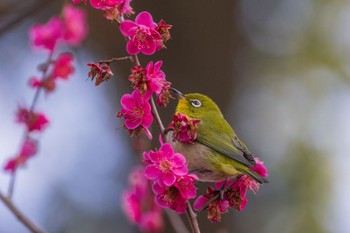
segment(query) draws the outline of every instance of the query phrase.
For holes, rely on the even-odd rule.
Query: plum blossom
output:
[[[156,27],[155,30],[161,35],[162,39],[163,47],[165,47],[165,43],[170,39],[171,39],[170,33],[169,30],[170,29],[172,28],[172,25],[167,24],[164,20],[161,20]]]
[[[170,186],[174,184],[176,180],[177,176],[181,176],[186,175],[188,171],[185,157],[179,153],[175,153],[173,149],[170,144],[166,143],[160,147],[159,151],[151,151],[148,153],[144,152],[144,161],[148,164],[145,170],[145,175],[148,179],[153,180],[157,180],[161,185]]]
[[[161,69],[163,62],[161,61],[156,62],[153,66],[153,62],[152,61],[148,63],[146,67],[146,76],[149,82],[148,87],[149,85],[150,90],[158,95],[160,94],[163,88],[166,84],[164,83],[168,82],[165,80],[165,74]]]
[[[63,12],[63,39],[70,45],[76,46],[79,45],[86,36],[88,31],[88,27],[86,19],[86,13],[82,10],[81,9],[68,4],[64,7]]]
[[[95,78],[95,86],[97,86],[101,84],[101,83],[110,79],[113,75],[113,74],[110,68],[109,64],[105,63],[98,64],[91,62],[86,65],[90,66],[90,70],[88,74],[88,77],[92,79],[91,80],[92,82]]]
[[[148,128],[152,124],[153,118],[151,111],[151,107],[149,101],[151,97],[151,93],[147,92],[144,96],[139,90],[135,90],[130,94],[124,94],[121,99],[121,103],[122,107],[120,111],[117,115],[119,117],[124,117],[125,120],[124,125],[129,131],[130,135],[138,135],[143,128],[146,134],[150,139],[151,136]]]
[[[198,178],[194,175],[188,174],[188,170],[185,157],[179,153],[175,153],[173,149],[169,143],[163,143],[161,139],[161,148],[157,151],[144,152],[144,161],[147,165],[145,169],[145,177],[153,182],[152,190],[156,196],[156,201],[160,206],[169,208],[181,214],[185,212],[186,206],[188,200],[196,197],[196,188],[194,183]]]
[[[42,47],[51,51],[53,51],[54,48],[58,40],[62,35],[63,31],[63,26],[62,22],[58,17],[54,16],[45,24],[37,24],[32,27],[29,32],[30,37],[32,44],[33,47],[37,48]]]
[[[72,64],[73,58],[72,54],[68,53],[64,53],[60,54],[56,61],[55,60],[52,74],[53,78],[58,78],[65,79],[65,80],[74,72],[74,68]]]
[[[158,50],[163,49],[162,42],[162,36],[154,29],[157,25],[153,20],[152,15],[148,12],[144,11],[140,13],[136,16],[135,22],[129,20],[125,20],[120,23],[120,30],[123,35],[130,38],[127,44],[126,48],[127,52],[131,55],[135,55],[141,52],[146,55],[150,55],[154,54]]]
[[[123,192],[122,197],[122,204],[123,210],[129,221],[135,224],[139,227],[141,231],[154,232],[158,232],[162,229],[164,225],[162,215],[162,210],[160,206],[155,203],[154,196],[150,190],[150,186],[149,181],[145,178],[144,173],[144,169],[140,166],[136,166],[132,171],[129,176],[129,187]]]
[[[215,222],[220,222],[221,220],[221,215],[227,212],[229,208],[229,203],[226,199],[222,199],[218,198],[217,199],[210,202],[207,207],[208,214],[208,218],[210,222],[214,223]],[[214,190],[213,188],[209,187],[207,189],[207,193],[198,197],[195,201],[194,204],[194,209],[197,211],[201,210],[208,202],[211,198],[219,194],[219,190]]]
[[[177,213],[181,214],[185,213],[186,209],[186,207],[187,199],[183,198],[180,193],[179,189],[174,186],[163,186],[158,183],[159,182],[154,182],[152,189],[156,196],[156,202],[161,206],[165,208],[169,208],[176,211]]]
[[[37,113],[31,112],[27,109],[22,107],[20,107],[17,112],[16,115],[16,122],[18,123],[25,124],[27,128],[28,132],[37,131],[43,131],[49,122],[46,116],[42,113]]]
[[[165,74],[161,69],[162,63],[164,62],[160,61],[156,62],[153,66],[153,61],[151,61],[147,64],[146,68],[142,68],[141,66],[135,66],[131,68],[131,74],[130,74],[128,79],[132,82],[132,85],[134,89],[138,89],[143,93],[144,93],[149,90],[159,95],[164,88],[165,85],[168,89],[170,87],[170,83],[168,86],[169,81],[168,83],[165,78]]]
[[[192,119],[190,118],[186,115],[179,113],[173,116],[173,120],[169,125],[169,129],[173,129],[173,141],[178,141],[182,143],[188,143],[186,144],[192,143],[194,142],[197,136],[197,126],[201,121],[197,119]]]
[[[18,155],[15,157],[9,160],[8,161],[5,165],[4,168],[4,170],[12,173],[13,172],[17,169],[18,166],[23,165],[25,164],[27,160],[36,154],[38,149],[38,142],[35,140],[28,137],[27,137],[22,145],[21,149]]]

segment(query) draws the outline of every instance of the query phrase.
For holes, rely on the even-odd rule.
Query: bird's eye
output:
[[[191,101],[191,105],[197,108],[201,107],[202,104],[201,103],[199,100],[191,100],[190,103]]]

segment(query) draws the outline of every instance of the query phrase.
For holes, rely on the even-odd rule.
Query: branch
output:
[[[126,57],[114,58],[106,60],[101,60],[100,59],[99,64],[106,63],[104,64],[109,64],[114,62],[127,60],[132,61],[133,61],[133,57],[131,56],[124,56]]]
[[[10,198],[5,197],[0,190],[0,199],[7,207],[18,219],[21,222],[33,233],[45,233],[46,231],[41,229],[28,219],[24,214],[20,212],[10,199]]]
[[[193,210],[189,202],[187,202],[187,204],[186,213],[190,223],[191,227],[193,233],[200,233],[200,232],[197,216],[195,212]]]
[[[200,233],[200,231],[199,227],[196,213],[193,210],[188,201],[186,211],[191,227],[192,231],[192,233]],[[165,133],[165,129],[161,119],[154,101],[153,97],[151,98],[152,114],[156,122],[157,126],[164,141],[166,142]],[[138,66],[142,65],[140,63],[137,55],[133,55],[131,60],[130,58],[130,60],[134,65]],[[124,19],[123,17],[119,17],[121,18],[117,19],[118,24],[125,20]],[[127,42],[131,39],[127,37],[123,37],[126,39]]]

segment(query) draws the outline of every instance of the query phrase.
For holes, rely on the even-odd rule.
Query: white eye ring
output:
[[[196,100],[192,100],[190,101],[192,106],[198,108],[202,106],[200,105],[202,105],[200,101],[195,99]]]

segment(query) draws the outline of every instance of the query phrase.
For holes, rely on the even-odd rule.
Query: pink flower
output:
[[[128,53],[132,55],[135,55],[141,52],[146,55],[152,55],[158,50],[162,49],[162,40],[161,35],[154,29],[157,25],[153,20],[152,15],[148,12],[145,11],[138,14],[134,22],[130,20],[123,21],[120,25],[120,29],[123,35],[130,38],[127,44],[126,48]]]
[[[48,120],[44,114],[43,113],[39,113],[29,112],[27,109],[23,108],[20,107],[16,114],[16,121],[19,123],[25,124],[27,126],[27,130],[30,132],[35,131],[43,131],[43,129],[47,126],[48,122]]]
[[[9,172],[12,173],[16,170],[18,165],[17,160],[18,159],[14,158],[9,160],[8,160],[6,164],[4,166],[4,170]]]
[[[258,158],[255,158],[256,165],[253,167],[250,168],[261,176],[264,177],[268,177],[268,171],[266,167],[265,167],[263,162]]]
[[[63,23],[64,25],[63,38],[67,43],[71,45],[76,46],[80,44],[87,34],[88,30],[88,28],[86,20],[86,13],[82,10],[79,8],[75,7],[71,5],[67,5],[64,7],[63,14]]]
[[[212,222],[220,222],[221,220],[221,215],[227,212],[229,207],[229,203],[226,199],[221,200],[220,197],[219,198],[210,202],[206,209],[208,210],[208,219]],[[201,210],[208,202],[211,198],[219,194],[219,190],[215,190],[210,187],[207,188],[207,193],[198,197],[195,201],[194,204],[194,209],[197,211]]]
[[[110,79],[113,75],[113,74],[110,68],[109,64],[104,63],[100,64],[96,64],[96,63],[91,62],[87,64],[87,65],[91,67],[91,68],[88,74],[88,77],[90,77],[92,82],[96,77],[95,84],[95,86],[97,86],[101,84],[101,83]]]
[[[192,174],[188,175],[182,176],[178,178],[177,179],[174,184],[175,187],[178,188],[178,189],[180,193],[183,198],[188,200],[196,197],[197,194],[196,189],[197,189],[193,183],[199,179],[194,175],[190,175]]]
[[[152,211],[144,213],[140,222],[140,223],[139,227],[141,231],[146,232],[150,232],[154,233],[161,232],[163,228],[164,222],[162,216],[162,211],[158,210],[160,211]]]
[[[173,141],[178,141],[182,143],[193,143],[195,140],[197,136],[197,126],[201,121],[197,119],[192,119],[190,118],[186,115],[179,113],[173,116],[173,120],[169,125],[168,127],[173,130],[173,134],[174,136]]]
[[[134,90],[131,94],[124,94],[121,99],[122,110],[116,115],[119,117],[124,117],[125,119],[124,126],[130,130],[131,135],[139,134],[140,129],[144,129],[149,135],[148,128],[152,123],[153,117],[151,111],[151,107],[149,103],[149,99],[151,98],[151,93],[147,92],[143,97],[142,93],[138,90]]]
[[[23,144],[19,155],[20,156],[27,158],[29,158],[33,156],[37,153],[38,147],[37,149],[37,144],[38,144],[36,140],[29,138],[27,138]]]
[[[157,93],[155,94],[159,95],[163,88],[165,81],[166,83],[165,77],[165,73],[161,70],[160,69],[163,63],[162,61],[159,61],[154,64],[154,67],[153,65],[153,61],[152,61],[148,63],[146,67],[146,76],[149,81],[149,84],[148,84],[151,91]]]
[[[177,176],[181,176],[186,175],[188,171],[185,157],[179,153],[175,153],[173,149],[170,144],[166,143],[161,146],[159,150],[155,152],[151,151],[148,153],[144,152],[144,158],[145,162],[149,164],[145,170],[145,175],[148,179],[153,180],[158,180],[161,185],[170,186],[174,184],[176,180]],[[185,180],[184,182],[190,182]]]
[[[128,78],[132,83],[134,89],[138,89],[143,93],[144,93],[149,90],[157,94],[158,96],[162,91],[162,90],[166,88],[169,89],[170,85],[170,83],[166,81],[165,77],[165,73],[161,70],[160,69],[162,65],[162,61],[158,61],[153,66],[153,61],[152,61],[147,64],[147,65],[145,69],[140,66],[135,66],[131,68],[131,73]]]
[[[55,78],[68,79],[68,78],[74,71],[74,67],[72,66],[73,56],[69,53],[64,53],[60,54],[56,61],[55,61],[53,69],[53,77]]]
[[[115,20],[122,16],[134,14],[134,12],[130,5],[131,0],[119,0],[117,5],[112,8],[108,8],[104,9],[104,15],[106,19],[111,20]]]
[[[122,199],[122,204],[123,210],[127,217],[132,223],[138,225],[141,231],[159,232],[163,227],[162,210],[155,202],[154,197],[150,189],[149,181],[145,178],[144,173],[144,169],[140,166],[136,166],[130,174],[129,179],[129,186],[127,190],[123,192]]]
[[[174,186],[165,186],[161,185],[157,182],[154,182],[153,187],[152,186],[153,191],[156,195],[156,201],[160,206],[169,208],[176,211],[177,213],[181,214],[185,213],[186,207],[187,199],[183,198],[179,190],[179,189]]]
[[[28,159],[36,154],[38,149],[37,146],[37,141],[28,137],[24,142],[18,155],[15,157],[9,160],[8,161],[5,165],[4,168],[4,170],[9,172],[12,173],[18,168],[18,166],[25,164]]]
[[[121,1],[122,0],[90,0],[90,3],[93,8],[98,9],[105,10],[113,8],[117,6]]]
[[[36,77],[31,77],[28,81],[29,86],[34,88],[38,88],[42,86],[43,85],[41,81]]]
[[[62,31],[63,29],[61,20],[57,17],[52,17],[47,24],[37,24],[32,27],[29,32],[33,47],[42,47],[51,51],[53,50],[56,44],[58,39],[62,36]]]

